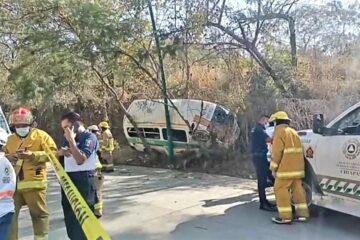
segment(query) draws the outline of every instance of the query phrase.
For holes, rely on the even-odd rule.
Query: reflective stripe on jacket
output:
[[[26,190],[35,190],[46,189],[47,185],[47,181],[46,162],[48,161],[48,157],[43,148],[42,143],[46,144],[51,150],[56,151],[57,149],[56,145],[53,139],[45,132],[36,128],[32,128],[28,136],[24,139],[15,134],[10,135],[4,149],[6,154],[16,154],[17,150],[28,150],[34,153],[34,160],[22,160],[22,165],[17,164],[16,168],[19,168],[17,172],[19,172],[18,177],[17,189],[21,191]],[[21,159],[17,161],[21,163]]]
[[[287,125],[284,124],[277,126],[275,130],[272,148],[272,155],[270,165],[270,169],[276,172],[276,177],[282,179],[286,179],[303,178],[305,174],[304,169],[305,162],[304,164],[303,148],[299,137],[296,131]]]

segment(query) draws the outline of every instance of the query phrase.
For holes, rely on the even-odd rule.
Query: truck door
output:
[[[316,146],[315,158],[318,171],[317,173],[321,187],[327,191],[342,195],[351,195],[356,196],[360,191],[360,107],[359,107],[349,113],[330,126],[331,134],[320,137]]]

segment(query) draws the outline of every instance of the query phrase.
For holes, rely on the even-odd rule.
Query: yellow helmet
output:
[[[108,123],[109,122],[104,121],[102,122],[100,122],[99,127],[102,128],[109,129],[110,127]]]
[[[270,122],[270,123],[274,121],[275,121],[274,114],[272,114],[269,119],[268,122]]]
[[[290,119],[287,114],[287,113],[283,111],[279,111],[275,113],[270,117],[269,121],[282,120],[290,120]]]

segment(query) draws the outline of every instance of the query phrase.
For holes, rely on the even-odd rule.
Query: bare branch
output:
[[[121,110],[129,120],[135,129],[137,134],[145,148],[147,148],[150,146],[149,145],[144,137],[139,130],[136,122],[132,117],[127,111],[118,94],[113,87],[111,87],[109,83],[106,81],[104,77],[97,68],[93,65],[92,64],[92,69],[97,77],[110,93],[112,93],[112,94],[119,105]]]
[[[263,20],[262,22],[258,19],[257,18],[256,27],[256,28],[254,36],[252,43],[252,45],[255,45],[258,39],[261,28],[263,24]],[[258,3],[257,16],[258,18],[261,14],[261,0],[258,0]]]
[[[221,24],[221,22],[224,11],[226,4],[225,6],[226,0],[223,0],[223,1],[220,12],[219,21],[218,19],[218,24]]]

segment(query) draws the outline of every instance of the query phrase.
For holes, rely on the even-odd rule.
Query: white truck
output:
[[[311,189],[307,195],[311,196],[311,200],[313,204],[360,217],[360,102],[345,111],[325,126],[323,114],[314,114],[313,129],[298,131],[303,144],[306,162],[306,176],[304,182],[306,189]]]

